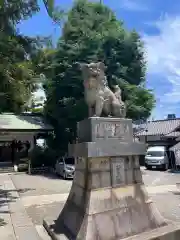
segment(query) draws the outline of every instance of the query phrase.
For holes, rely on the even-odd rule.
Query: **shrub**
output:
[[[41,147],[37,146],[32,150],[32,151],[30,155],[31,161],[31,167],[33,168],[45,166],[46,167],[53,167],[55,164],[57,158],[56,153],[55,151],[49,148],[45,148],[45,149]]]

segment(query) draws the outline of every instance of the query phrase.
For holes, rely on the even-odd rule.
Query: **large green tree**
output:
[[[34,14],[39,11],[38,1],[11,0],[5,1],[0,1],[0,112],[18,112],[22,111],[33,90],[34,90],[35,84],[36,69],[34,67],[34,58],[36,61],[41,50],[42,42],[40,38],[31,38],[23,35],[18,32],[17,28],[17,24],[21,21],[30,17]],[[54,1],[49,0],[45,2],[49,14],[53,18],[53,7]]]
[[[2,112],[9,111],[13,112],[17,112],[21,111],[24,104],[32,90],[33,86],[32,82],[33,76],[33,72],[31,66],[31,60],[30,62],[31,53],[35,50],[37,41],[28,37],[19,34],[16,28],[17,23],[18,23],[23,19],[25,19],[33,14],[38,10],[38,5],[31,1],[14,1],[10,0],[8,1],[1,1],[0,8],[0,111]]]
[[[47,96],[46,112],[55,128],[57,147],[66,150],[68,142],[75,138],[76,134],[76,123],[87,116],[87,107],[84,102],[83,95],[83,87],[81,73],[77,66],[73,63],[80,62],[104,61],[107,66],[106,73],[110,87],[115,84],[119,84],[123,91],[123,99],[127,105],[127,117],[135,119],[146,118],[150,115],[154,102],[154,98],[151,92],[144,88],[145,82],[145,65],[143,44],[136,31],[127,31],[124,26],[122,21],[119,21],[111,10],[102,4],[79,0],[75,2],[69,13],[63,29],[61,38],[59,40],[56,52],[53,59],[51,73],[53,72],[52,80],[48,83]]]

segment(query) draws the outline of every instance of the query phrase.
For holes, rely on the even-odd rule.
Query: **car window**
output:
[[[75,159],[73,158],[65,158],[65,163],[67,164],[74,165],[75,163]]]

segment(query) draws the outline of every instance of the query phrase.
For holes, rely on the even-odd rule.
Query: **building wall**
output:
[[[9,142],[13,140],[14,139],[16,139],[18,142],[19,140],[24,142],[25,141],[29,141],[31,145],[31,148],[30,149],[31,151],[34,145],[34,137],[36,134],[37,133],[29,132],[3,132],[5,133],[0,132],[0,142]]]

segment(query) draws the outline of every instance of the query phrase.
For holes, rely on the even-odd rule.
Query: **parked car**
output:
[[[167,170],[169,165],[169,159],[166,151],[166,147],[164,146],[152,146],[147,149],[147,152],[145,158],[145,167],[148,169],[157,168],[165,170]]]
[[[55,165],[55,173],[61,176],[65,179],[72,179],[74,177],[75,167],[75,159],[72,157],[62,157],[58,159]]]

